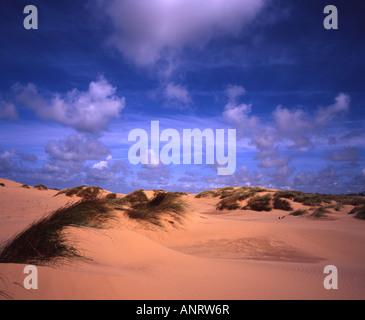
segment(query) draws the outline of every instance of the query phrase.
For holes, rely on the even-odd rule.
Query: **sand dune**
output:
[[[315,219],[292,216],[284,211],[256,212],[252,210],[229,210],[217,211],[215,206],[220,198],[196,198],[196,194],[181,195],[181,199],[188,205],[183,220],[172,221],[168,216],[160,226],[133,219],[116,210],[117,218],[107,229],[68,227],[65,231],[68,241],[76,246],[81,254],[90,259],[51,263],[38,267],[39,290],[26,290],[23,286],[25,264],[0,264],[0,289],[14,299],[217,299],[365,299],[365,222],[354,218],[346,213],[354,206],[345,206],[339,211],[331,210],[326,219]],[[68,197],[53,190],[24,189],[22,185],[8,180],[0,179],[5,186],[0,188],[0,241],[4,241],[44,215],[68,203],[78,201],[79,197]],[[339,290],[325,290],[323,284],[325,276],[323,270],[326,265],[336,265],[339,273]],[[304,206],[291,201],[293,210]],[[150,199],[154,196],[152,191],[146,193]],[[248,200],[244,200],[241,205],[246,205]]]

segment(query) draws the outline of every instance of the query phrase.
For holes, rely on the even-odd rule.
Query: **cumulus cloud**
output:
[[[175,0],[171,1],[161,0],[97,0],[100,6],[112,23],[113,29],[108,42],[114,46],[125,56],[140,66],[152,65],[171,54],[177,53],[187,46],[201,48],[214,37],[218,35],[236,35],[244,25],[254,18],[263,6],[265,0],[213,0],[208,2],[204,0]]]
[[[0,119],[9,119],[14,120],[18,119],[18,114],[15,105],[11,103],[6,102],[2,100],[0,100]]]
[[[235,86],[229,85],[225,92],[228,99],[225,109],[223,113],[223,118],[229,123],[233,123],[238,130],[239,128],[239,136],[243,137],[245,132],[254,130],[259,122],[259,118],[250,115],[252,109],[252,105],[241,103],[241,105],[238,101],[245,93],[245,89],[241,86]]]
[[[166,106],[169,107],[177,107],[183,109],[188,108],[192,101],[191,97],[188,90],[184,87],[173,83],[168,83],[163,93],[163,95],[166,100]]]
[[[296,169],[290,165],[293,159],[310,149],[315,149],[319,143],[335,146],[338,140],[332,136],[334,127],[350,109],[350,96],[340,93],[335,99],[335,103],[326,107],[321,107],[311,113],[305,111],[301,108],[289,109],[279,105],[272,113],[272,119],[265,121],[252,115],[253,106],[238,102],[245,95],[245,89],[240,86],[229,86],[225,92],[229,102],[224,107],[223,118],[234,125],[238,130],[238,137],[249,139],[251,144],[256,147],[257,153],[254,159],[260,161],[257,166],[264,169],[269,183],[273,185],[290,187],[294,184],[308,186],[315,182],[320,181],[320,177],[326,176],[325,182],[329,185],[340,176],[333,174],[334,170],[321,171],[316,177],[308,177],[307,173],[298,174],[293,181],[293,176]],[[360,148],[345,148],[331,151],[324,157],[328,160],[335,162],[355,163],[360,160]],[[329,181],[331,176],[333,181]]]
[[[28,84],[27,86],[17,85],[13,87],[16,93],[17,100],[22,103],[24,107],[28,108],[35,112],[41,119],[56,121],[63,125],[72,127],[79,131],[92,132],[98,132],[107,129],[109,121],[114,118],[118,118],[122,109],[125,107],[125,99],[121,98],[116,95],[116,88],[111,85],[106,79],[100,78],[99,80],[90,83],[88,91],[84,92],[77,89],[67,92],[65,95],[55,94],[50,98],[46,98],[39,93],[37,87],[33,84]]]
[[[106,160],[101,161],[95,164],[94,164],[92,168],[95,169],[99,169],[99,170],[108,168],[109,164],[109,163],[112,159],[112,156],[109,155],[106,159]]]
[[[76,134],[74,135],[69,135],[66,139],[58,141],[53,140],[49,141],[46,147],[46,152],[52,159],[56,160],[67,161],[82,162],[88,160],[98,160],[111,152],[103,143],[93,137],[86,137],[82,134]]]

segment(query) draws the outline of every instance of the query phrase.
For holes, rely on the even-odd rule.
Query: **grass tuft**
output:
[[[298,210],[291,212],[290,215],[295,216],[300,216],[308,214],[308,211],[307,210],[299,209]]]
[[[55,211],[49,215],[33,223],[27,228],[0,246],[0,263],[15,263],[41,265],[48,263],[52,260],[82,258],[75,247],[68,244],[64,230],[67,227],[78,227],[101,228],[105,227],[106,223],[115,217],[105,199],[95,199],[91,200],[83,200],[71,205],[67,205]]]
[[[274,210],[275,209],[286,211],[293,211],[293,209],[290,204],[287,200],[283,200],[277,197],[275,197],[273,203]]]
[[[267,194],[263,196],[254,196],[256,197],[250,199],[245,207],[242,208],[245,210],[263,211],[267,211],[267,212],[272,210],[271,202],[272,196],[269,194]]]
[[[242,208],[239,202],[255,196],[257,193],[266,191],[267,190],[261,188],[255,187],[241,187],[241,188],[234,190],[233,188],[229,190],[225,188],[219,190],[222,190],[220,194],[220,197],[221,201],[216,205],[216,209],[219,210],[234,210]]]
[[[327,214],[331,212],[325,207],[322,206],[314,210],[314,212],[310,214],[310,217],[317,218],[322,218],[327,217]]]
[[[76,196],[80,197],[84,199],[95,199],[98,197],[102,190],[101,188],[97,187],[77,186],[79,187],[65,189],[59,192],[54,196],[57,196],[63,194],[64,194],[69,197]]]
[[[41,191],[44,190],[48,190],[48,189],[45,185],[41,184],[35,186],[32,188],[37,189]]]
[[[137,191],[128,195],[124,198],[113,202],[114,208],[118,210],[123,210],[127,216],[131,219],[145,221],[153,224],[162,227],[161,219],[163,214],[168,214],[171,218],[177,222],[180,222],[186,209],[185,203],[180,199],[180,195],[172,192],[164,192],[156,193],[152,199],[148,199],[142,190]],[[123,205],[127,205],[127,207],[120,207],[121,203]]]
[[[349,214],[355,214],[354,218],[361,220],[365,220],[365,205],[361,206],[356,207],[349,212]]]
[[[117,194],[113,193],[109,193],[105,198],[109,200],[112,200],[117,198]]]

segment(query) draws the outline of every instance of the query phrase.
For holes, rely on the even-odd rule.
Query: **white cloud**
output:
[[[46,150],[47,154],[49,154],[52,159],[56,160],[67,161],[82,162],[88,160],[99,160],[103,156],[109,153],[109,149],[103,144],[98,140],[93,137],[86,137],[82,134],[78,134],[76,135],[71,135],[64,140],[56,141],[52,140],[47,143]]]
[[[92,168],[94,169],[98,169],[100,170],[108,168],[109,162],[110,161],[112,160],[112,156],[110,154],[106,159],[106,160],[98,162],[99,163],[94,164]]]
[[[189,106],[189,105],[192,101],[190,95],[188,91],[185,87],[171,83],[169,83],[166,87],[163,94],[168,104],[170,103],[173,105],[178,104],[181,108],[185,108]]]
[[[335,99],[336,102],[332,105],[329,106],[325,108],[321,108],[317,111],[316,118],[316,123],[319,125],[325,125],[329,123],[335,119],[338,116],[349,111],[350,107],[350,97],[344,93],[340,93]]]
[[[14,120],[18,119],[18,116],[15,105],[11,103],[6,102],[2,100],[0,100],[0,119],[10,119]]]
[[[240,129],[239,135],[242,136],[242,132],[251,131],[257,126],[259,122],[258,118],[249,115],[252,109],[252,104],[238,104],[238,99],[245,94],[245,89],[241,86],[234,86],[230,85],[225,91],[228,101],[225,107],[225,111],[223,113],[223,118],[228,122],[234,124],[236,128]]]
[[[62,96],[58,94],[54,94],[52,98],[48,99],[44,98],[38,91],[37,87],[33,84],[29,84],[25,86],[18,85],[14,87],[18,100],[26,107],[34,111],[41,119],[57,121],[63,125],[73,127],[78,131],[98,132],[107,129],[109,121],[114,118],[118,118],[122,109],[125,107],[125,98],[119,98],[116,94],[116,88],[112,87],[103,77],[98,80],[90,83],[88,91],[84,92],[74,89]]]
[[[213,0],[209,1],[203,0],[123,0],[97,0],[101,9],[105,11],[113,26],[113,30],[108,42],[114,46],[128,58],[134,61],[137,65],[145,66],[154,64],[172,52],[178,52],[187,46],[201,48],[216,35],[233,35],[239,32],[244,25],[254,18],[263,6],[264,0]]]
[[[229,100],[229,104],[234,104],[234,106],[237,102],[237,98],[238,98],[244,95],[246,92],[245,88],[241,86],[235,85],[229,85],[225,91],[226,95],[227,96]]]

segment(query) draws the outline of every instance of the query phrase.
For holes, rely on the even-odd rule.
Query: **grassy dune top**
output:
[[[228,187],[218,189],[203,191],[195,196],[196,199],[209,198],[216,202],[216,210],[220,211],[227,210],[243,210],[264,211],[268,212],[274,210],[281,210],[290,212],[295,216],[302,216],[307,215],[314,218],[326,217],[330,209],[337,211],[342,210],[345,205],[350,205],[356,207],[346,213],[353,214],[356,219],[365,219],[365,198],[364,194],[350,194],[336,195],[312,193],[305,193],[298,191],[280,191],[256,187],[240,187],[238,188]],[[291,203],[298,203],[307,208],[300,210],[294,210]]]

